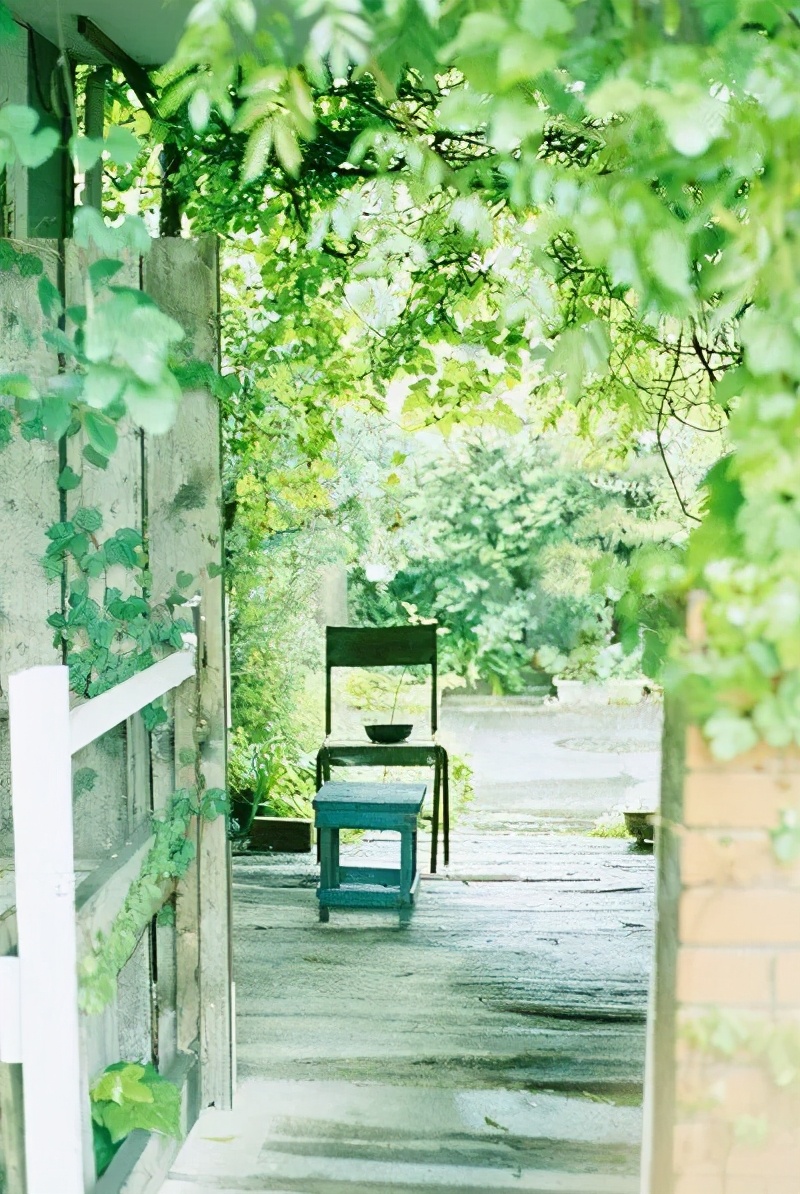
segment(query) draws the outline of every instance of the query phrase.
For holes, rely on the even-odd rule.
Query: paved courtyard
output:
[[[333,910],[329,925],[318,924],[314,896],[315,868],[309,856],[256,856],[236,859],[235,888],[239,1090],[232,1112],[206,1111],[177,1160],[162,1194],[217,1194],[256,1190],[300,1194],[415,1194],[422,1191],[536,1191],[540,1194],[635,1194],[638,1184],[645,1018],[652,932],[653,858],[622,839],[589,837],[586,830],[616,806],[652,803],[658,787],[660,712],[656,706],[575,711],[464,701],[445,706],[444,736],[472,756],[477,796],[457,819],[448,871],[426,880],[410,927],[401,931],[394,913]],[[351,861],[386,860],[397,847],[379,835],[368,835],[345,849]]]

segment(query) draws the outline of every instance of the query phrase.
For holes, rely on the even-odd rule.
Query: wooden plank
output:
[[[70,737],[71,753],[75,754],[88,744],[99,738],[141,709],[193,675],[195,670],[195,657],[192,649],[176,652],[106,692],[72,709],[70,713]]]
[[[194,576],[194,591],[201,599],[199,700],[192,711],[202,733],[185,736],[184,749],[198,749],[198,764],[206,787],[225,787],[226,685],[222,576],[209,574],[222,566],[221,472],[218,405],[206,391],[185,393],[174,428],[167,435],[148,440],[148,504],[154,596],[165,596],[173,586],[175,572],[178,568]],[[224,820],[202,825],[198,841],[198,964],[200,980],[200,1046],[204,1102],[228,1107],[231,1098],[232,1044],[230,940],[230,853]],[[214,364],[218,362],[218,277],[216,241],[159,240],[143,263],[145,290],[185,328],[195,358]],[[186,892],[178,900],[179,1002],[184,981],[188,981],[191,933]],[[185,1045],[190,1015],[178,1033]],[[176,749],[178,753],[178,713],[176,709]]]
[[[71,520],[79,508],[96,508],[102,516],[102,525],[94,538],[101,543],[121,529],[131,529],[141,533],[143,528],[142,456],[141,435],[130,419],[123,418],[118,425],[118,444],[105,469],[97,468],[82,456],[89,439],[82,428],[65,443],[66,462],[80,478],[80,483],[64,495],[65,516]],[[94,743],[87,738],[80,757],[74,760],[74,769],[89,769],[96,774],[92,790],[84,792],[76,807],[76,850],[79,855],[102,858],[124,841],[130,831],[127,792],[128,761],[124,728],[114,725],[102,729],[108,739]],[[68,240],[64,248],[64,269],[67,308],[87,304],[88,267],[103,255],[95,248],[85,249]],[[106,568],[102,576],[88,579],[89,595],[102,608],[107,587],[119,589],[124,597],[141,594],[134,572],[119,563]],[[140,281],[140,260],[138,254],[125,253],[122,265],[114,280],[116,284],[138,289]],[[68,581],[79,576],[77,567],[69,568]]]
[[[0,452],[0,534],[6,566],[0,569],[0,852],[7,856],[13,852],[8,724],[8,675],[30,666],[62,662],[46,620],[50,613],[61,610],[60,582],[46,580],[39,562],[47,547],[46,529],[59,520],[58,444],[41,441],[25,442],[17,432],[13,441]],[[0,373],[25,372],[41,387],[58,371],[58,357],[41,339],[44,321],[37,294],[38,278],[24,278],[11,271],[0,273],[0,316],[4,333],[0,339]],[[24,1194],[24,1174],[22,1086],[19,1066],[0,1066],[0,1120],[8,1194]],[[17,222],[13,235],[24,237],[27,221],[27,181],[22,168],[10,167]],[[59,262],[56,242],[39,241],[27,246],[44,260],[46,277],[58,283]],[[0,919],[0,952],[5,953],[16,944],[16,915],[10,911]],[[6,90],[13,81],[7,44],[0,52],[0,100],[13,98]],[[27,39],[22,32],[17,47],[19,51],[17,82],[27,85]]]
[[[99,933],[107,934],[124,903],[132,882],[138,877],[144,859],[154,843],[154,835],[143,826],[131,842],[127,843],[103,864],[94,870],[78,887],[76,893],[76,912],[82,950],[90,950]]]
[[[20,970],[18,957],[5,956],[0,958],[0,1061],[7,1063],[22,1063],[22,1052],[20,992]]]
[[[46,621],[49,614],[61,608],[60,583],[44,579],[40,561],[48,545],[46,530],[60,518],[57,483],[59,454],[57,444],[40,440],[25,441],[18,432],[0,454],[0,540],[13,567],[3,567],[0,576],[0,716],[7,714],[8,676],[14,672],[40,664],[60,662],[61,656]],[[58,371],[58,357],[40,338],[45,325],[37,293],[38,278],[21,277],[14,271],[0,272],[0,315],[4,332],[0,340],[0,373],[24,373],[40,388]],[[46,277],[57,284],[59,268],[56,242],[42,241],[17,247],[23,250],[29,247],[43,259]],[[10,841],[3,844],[2,853],[10,852]],[[7,790],[4,776],[0,776],[0,784]]]
[[[152,808],[152,773],[150,739],[141,714],[136,714],[127,719],[125,734],[127,761],[127,800],[128,832],[131,837],[149,818]]]
[[[678,914],[681,885],[680,858],[680,829],[683,819],[683,804],[686,769],[686,714],[674,697],[665,701],[662,747],[661,819],[656,836],[657,900],[653,976],[650,985],[645,1069],[644,1120],[642,1159],[643,1188],[651,1194],[668,1194],[672,1187],[673,1164],[671,1127],[675,1111],[675,1053],[677,1037],[677,992]]]
[[[0,106],[7,104],[28,105],[28,43],[27,30],[17,24],[15,35],[9,38],[5,36],[0,44]],[[16,156],[12,156],[12,160],[6,171],[6,210],[0,213],[0,235],[20,240],[28,236],[28,172]]]
[[[176,1029],[178,1050],[187,1052],[196,1047],[199,1039],[201,998],[199,964],[200,939],[198,873],[198,853],[195,860],[177,886],[176,897]],[[195,708],[197,697],[197,683],[186,682],[175,694],[174,713],[174,747],[176,760],[180,760],[182,752],[195,752]],[[176,779],[178,787],[191,786],[194,782],[194,765],[179,763],[176,767]],[[195,817],[186,833],[199,851],[199,826]]]
[[[83,1194],[94,1182],[93,1157],[85,1148],[84,1123],[90,1122],[86,1079],[81,1070],[77,998],[77,949],[75,916],[72,800],[70,777],[69,690],[66,667],[39,667],[12,676],[9,689],[17,909],[20,962],[21,1031],[23,1056],[26,1167],[28,1194]]]

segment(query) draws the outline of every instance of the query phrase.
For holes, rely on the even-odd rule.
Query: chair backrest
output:
[[[438,717],[437,696],[437,624],[383,627],[349,627],[327,626],[326,631],[326,736],[330,735],[332,727],[332,709],[331,680],[333,668],[427,665],[431,667],[431,733],[436,733]]]

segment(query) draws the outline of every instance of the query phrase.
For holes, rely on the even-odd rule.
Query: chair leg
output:
[[[439,828],[440,797],[441,783],[441,761],[440,748],[437,747],[435,754],[434,775],[433,802],[431,833],[431,849],[430,868],[431,874],[435,874],[437,870],[438,838]]]
[[[450,850],[450,815],[449,782],[449,758],[447,752],[442,747],[442,763],[443,813],[443,850],[445,867],[449,864]]]

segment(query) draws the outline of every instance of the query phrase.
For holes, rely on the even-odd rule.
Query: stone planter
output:
[[[654,814],[639,810],[623,812],[627,832],[630,836],[636,837],[640,846],[653,845],[654,839]]]
[[[606,683],[609,703],[629,705],[637,704],[643,698],[644,684],[641,679],[634,678],[632,679],[625,679],[611,680]]]
[[[609,698],[607,688],[598,682],[593,682],[563,679],[555,676],[553,682],[555,686],[559,703],[565,706],[590,706],[605,705],[609,703]]]
[[[559,704],[567,706],[596,706],[612,704],[620,704],[631,705],[636,704],[641,700],[644,689],[643,681],[639,679],[610,680],[606,682],[571,680],[554,677],[554,684],[556,688]]]

